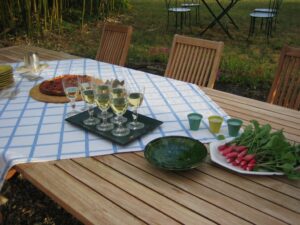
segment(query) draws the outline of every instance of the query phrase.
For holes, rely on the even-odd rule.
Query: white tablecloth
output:
[[[49,67],[40,74],[45,79],[64,74],[85,74],[92,75],[101,79],[114,79],[125,80],[128,86],[140,84],[146,86],[144,102],[139,111],[140,113],[164,122],[159,128],[126,146],[120,146],[100,137],[79,129],[65,122],[65,114],[72,108],[67,104],[54,104],[39,102],[31,98],[28,94],[31,88],[42,81],[29,81],[15,73],[16,83],[15,88],[19,88],[20,92],[15,99],[0,99],[0,186],[1,188],[6,174],[9,168],[19,163],[45,161],[81,157],[136,151],[141,151],[148,142],[158,137],[170,135],[180,135],[192,137],[205,143],[213,141],[217,138],[208,131],[208,115],[220,115],[226,120],[230,117],[202,91],[196,85],[118,66],[87,59],[75,59],[77,60],[48,61]],[[194,132],[189,129],[187,114],[193,112],[201,113],[204,117],[199,130]],[[226,122],[222,124],[221,133],[228,137]],[[77,103],[77,109],[81,108],[83,103]],[[15,68],[22,64],[10,64]]]

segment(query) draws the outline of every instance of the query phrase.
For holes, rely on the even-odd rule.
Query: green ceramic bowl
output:
[[[153,140],[146,145],[144,152],[145,157],[149,163],[159,168],[169,170],[188,170],[196,167],[200,165],[201,161],[207,156],[207,149],[202,143],[197,140],[188,137],[180,136],[168,136],[159,138]]]

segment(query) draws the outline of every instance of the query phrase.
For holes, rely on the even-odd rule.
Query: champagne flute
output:
[[[107,122],[107,110],[109,109],[110,105],[110,94],[111,88],[110,84],[106,83],[102,84],[96,85],[95,92],[95,101],[98,107],[101,111],[101,117],[103,120],[103,122],[97,125],[96,128],[101,131],[108,131],[113,129],[114,127],[115,126],[111,123]]]
[[[79,84],[79,92],[80,90],[81,97],[84,102],[84,104],[80,110],[83,111],[89,110],[88,109],[87,103],[84,101],[84,94],[83,96],[84,87],[81,85],[84,85],[83,81],[82,83],[79,82],[78,86]],[[87,77],[86,75],[85,77]]]
[[[140,87],[136,86],[137,87],[132,87],[130,88],[130,92],[128,97],[128,101],[129,105],[133,110],[133,115],[132,113],[133,119],[134,120],[127,125],[129,129],[134,130],[142,129],[144,127],[144,123],[138,121],[138,115],[137,111],[138,109],[141,105],[143,101],[144,95],[145,87],[141,86]]]
[[[79,82],[82,89],[82,94],[84,101],[88,104],[88,108],[89,118],[84,120],[83,122],[85,125],[92,126],[97,124],[101,121],[99,119],[94,117],[94,111],[93,107],[95,102],[94,100],[95,96],[95,88],[94,79],[91,77],[84,76],[82,77],[78,77],[78,82]]]
[[[102,111],[102,109],[100,114],[97,114],[97,116],[98,118],[103,120],[104,118],[108,119],[114,116],[113,113],[109,112],[107,111],[109,110]],[[112,80],[106,80],[105,83],[103,79],[104,84],[108,85],[111,92],[112,84]]]
[[[79,92],[78,83],[77,79],[73,79],[69,77],[64,77],[63,76],[62,81],[63,88],[67,98],[71,101],[70,102],[72,109],[69,113],[66,114],[67,117],[73,116],[79,113],[79,112],[75,110],[76,105],[75,102],[75,101],[77,97]]]
[[[121,90],[125,90],[126,91],[125,85],[123,84],[122,86],[118,85],[115,87],[112,86],[112,88],[111,95],[115,97],[117,97],[123,95],[123,91]],[[125,116],[124,118],[121,114],[121,116],[116,116],[111,119],[111,122],[115,124],[118,124],[119,122],[124,123],[126,123],[128,119]]]
[[[130,130],[126,127],[123,126],[123,123],[121,119],[120,118],[127,110],[128,104],[127,93],[125,88],[123,87],[116,87],[118,88],[113,88],[111,92],[111,107],[113,111],[117,116],[117,123],[118,127],[112,131],[112,134],[115,136],[125,136],[129,134],[130,132]]]

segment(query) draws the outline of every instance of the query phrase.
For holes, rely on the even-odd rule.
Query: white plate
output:
[[[231,140],[226,139],[228,140],[224,140],[211,143],[210,144],[209,149],[210,147],[210,156],[212,161],[224,167],[234,171],[242,174],[259,175],[284,175],[284,173],[280,172],[266,172],[248,171],[244,170],[239,167],[234,166],[231,164],[227,162],[225,157],[219,153],[218,149],[218,145],[219,146],[226,143],[227,142]]]

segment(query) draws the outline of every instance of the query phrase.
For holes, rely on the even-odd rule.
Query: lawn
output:
[[[242,0],[234,7],[230,13],[237,23],[240,29],[236,30],[226,19],[225,22],[233,36],[234,40],[229,39],[220,28],[218,25],[204,34],[203,38],[213,40],[222,41],[225,43],[225,47],[221,65],[221,81],[234,83],[242,86],[249,85],[254,88],[263,82],[267,82],[267,84],[259,87],[268,87],[273,77],[281,48],[285,45],[300,46],[300,14],[298,13],[300,9],[300,2],[295,0],[285,0],[282,6],[279,16],[279,20],[276,31],[268,43],[264,35],[261,33],[247,41],[248,32],[250,20],[249,14],[255,7],[263,7],[268,5],[268,0]],[[134,26],[135,30],[134,32],[133,43],[131,47],[128,62],[130,66],[135,64],[147,62],[148,64],[157,63],[165,64],[168,56],[163,53],[165,47],[169,48],[171,44],[174,33],[174,28],[166,30],[166,12],[163,0],[131,0],[132,8],[125,22]],[[188,28],[182,32],[186,35],[198,37],[201,30],[210,22],[212,18],[205,7],[201,7],[201,19],[200,26],[193,26],[191,33]],[[161,54],[151,54],[153,46],[163,50]],[[210,5],[217,10],[215,0],[210,0]]]
[[[269,89],[277,64],[281,48],[285,45],[300,46],[300,1],[296,0],[285,0],[282,5],[279,16],[277,29],[268,43],[263,33],[259,33],[248,41],[247,39],[250,20],[249,13],[256,7],[267,7],[269,0],[242,0],[234,7],[230,13],[237,23],[240,29],[236,30],[226,19],[223,21],[233,36],[233,40],[228,38],[217,24],[213,29],[207,31],[202,37],[198,33],[213,19],[203,4],[200,11],[200,25],[193,24],[192,29],[185,29],[181,32],[175,30],[171,23],[169,29],[167,29],[167,12],[164,0],[128,0],[129,4],[129,9],[116,13],[106,20],[113,22],[117,22],[134,26],[134,31],[127,62],[127,66],[149,71],[154,73],[163,74],[168,58],[168,51],[171,45],[174,33],[180,33],[190,36],[203,38],[213,40],[223,41],[225,46],[220,69],[220,77],[217,83],[217,88],[222,87],[226,84],[233,85],[239,92],[247,87],[250,93],[240,93],[246,96],[256,98],[256,94],[251,91],[260,92],[258,98],[264,100]],[[47,33],[44,39],[36,38],[30,39],[25,35],[21,35],[17,37],[6,36],[0,40],[0,46],[12,45],[26,42],[32,44],[51,49],[64,51],[73,54],[85,57],[94,58],[99,44],[101,21],[91,21],[85,24],[83,28],[80,27],[80,18],[75,19],[71,22],[64,22],[62,34],[58,35],[54,33]],[[215,0],[208,0],[210,6],[216,10],[219,10]],[[224,0],[225,3],[230,0]]]

